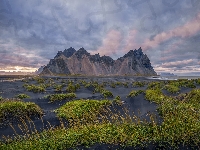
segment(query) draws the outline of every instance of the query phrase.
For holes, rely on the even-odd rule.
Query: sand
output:
[[[127,95],[133,90],[144,90],[147,88],[147,84],[145,87],[134,87],[130,86],[133,81],[144,81],[149,82],[157,80],[155,79],[149,79],[145,77],[54,77],[50,76],[55,80],[55,82],[59,83],[63,80],[67,80],[69,79],[73,81],[78,82],[78,80],[92,81],[105,82],[105,81],[110,82],[114,82],[118,81],[123,82],[128,82],[129,86],[128,88],[121,86],[116,86],[116,88],[111,88],[107,84],[106,89],[112,92],[114,96],[120,96],[124,102],[123,106],[116,107],[119,112],[124,107],[128,108],[130,115],[135,115],[141,119],[145,119],[148,121],[150,121],[149,113],[155,114],[156,119],[158,124],[162,124],[162,117],[158,115],[157,109],[158,105],[155,103],[151,103],[145,99],[145,95],[141,94],[133,98],[127,98]],[[31,118],[33,121],[37,130],[40,132],[44,129],[48,129],[50,124],[55,127],[60,125],[60,122],[56,115],[53,111],[70,100],[65,100],[51,103],[46,99],[42,98],[46,95],[53,94],[55,93],[53,88],[47,88],[45,93],[35,93],[26,91],[26,89],[22,87],[25,82],[18,80],[16,81],[10,81],[0,82],[0,95],[4,98],[12,98],[21,93],[29,95],[31,98],[24,99],[23,101],[28,102],[32,102],[36,103],[40,107],[41,107],[44,113],[45,113],[43,117],[43,121],[39,118],[35,117]],[[78,89],[76,93],[77,97],[76,99],[94,99],[99,100],[104,99],[102,95],[98,93],[93,94],[91,89],[86,88],[81,85],[81,89]],[[11,137],[15,134],[14,130],[8,125],[9,121],[8,123],[4,125],[0,124],[0,140],[4,140],[3,135]],[[11,123],[15,129],[18,135],[23,135],[22,131],[18,128],[18,124],[23,124],[19,122],[15,121]],[[185,93],[191,90],[190,88],[181,88],[180,93]],[[103,149],[102,145],[97,144],[91,149]],[[179,94],[171,94],[166,91],[163,91],[164,94],[175,96]],[[36,84],[36,81],[32,81],[28,84]],[[68,125],[67,120],[64,120],[66,126]],[[34,131],[33,125],[29,129]],[[104,145],[105,149],[108,145]],[[108,98],[109,100],[114,99],[112,98]],[[62,91],[64,92],[65,87]],[[49,78],[48,76],[44,78]],[[140,111],[140,113],[137,112]],[[44,122],[44,127],[43,125]]]

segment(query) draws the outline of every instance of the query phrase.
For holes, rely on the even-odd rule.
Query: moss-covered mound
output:
[[[14,118],[18,118],[22,117],[22,118],[27,116],[36,115],[41,115],[43,114],[42,110],[39,106],[32,102],[24,102],[20,100],[5,100],[0,102],[0,122],[1,122],[6,119]]]
[[[68,102],[56,110],[54,111],[57,113],[58,117],[65,118],[69,120],[71,119],[74,121],[76,120],[78,124],[79,121],[84,122],[93,122],[98,119],[97,118],[99,114],[105,112],[106,110],[106,106],[108,106],[112,104],[112,101],[106,100],[100,100],[102,101],[96,100],[84,100],[80,99],[82,100],[76,100]]]

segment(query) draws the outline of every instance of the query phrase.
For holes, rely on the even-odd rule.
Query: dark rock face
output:
[[[64,58],[56,57],[56,59],[51,59],[48,65],[46,66],[50,72],[54,73],[58,72],[60,74],[70,74],[70,72],[64,60],[62,59]]]
[[[38,74],[37,75],[41,73],[43,70],[45,66],[41,66],[39,69],[34,72],[34,74]]]
[[[76,51],[74,48],[70,47],[69,49],[65,49],[63,52],[63,55],[68,58],[72,56]]]
[[[101,58],[101,62],[102,62],[109,66],[109,65],[113,66],[114,65],[114,61],[111,57],[107,56],[102,56]]]
[[[91,55],[84,48],[80,48],[77,52],[74,48],[70,47],[69,49],[63,51],[58,51],[57,55],[52,59],[50,61],[44,68],[41,74],[51,73],[52,74],[72,74],[93,75],[126,75],[124,74],[131,75],[157,75],[152,66],[151,65],[150,61],[146,54],[143,54],[141,47],[137,50],[131,50],[126,54],[122,57],[118,58],[117,60],[113,60],[111,57],[107,56],[102,56],[102,58],[99,54]]]
[[[89,56],[91,55],[83,48],[81,48],[77,51],[76,51],[75,55],[77,56],[78,60],[81,60],[84,55]]]
[[[93,62],[100,62],[101,60],[101,58],[99,54],[100,53],[93,55],[90,56],[90,61]]]
[[[58,51],[57,55],[53,58],[55,59],[56,58],[58,58],[62,55],[63,55],[67,58],[71,57],[76,51],[74,48],[70,47],[69,49],[65,49],[62,53],[62,51]]]

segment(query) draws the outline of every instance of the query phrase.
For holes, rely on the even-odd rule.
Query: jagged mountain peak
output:
[[[53,58],[55,59],[60,57],[63,53],[62,51],[58,51],[55,57]]]
[[[66,49],[63,51],[58,51],[55,57],[54,56],[54,60],[56,58],[58,58],[62,55],[63,55],[68,58],[72,56],[76,51],[74,48],[70,47],[71,48]]]
[[[156,75],[156,73],[151,65],[150,61],[146,54],[143,54],[141,46],[138,50],[131,50],[122,57],[118,58],[117,60],[113,60],[110,56],[100,56],[98,52],[98,54],[90,55],[83,47],[76,51],[74,48],[70,47],[70,48],[66,49],[62,52],[63,51],[58,51],[57,55],[51,60],[50,61],[46,68],[51,72],[57,74],[74,74],[95,75],[122,75],[127,74],[134,75],[138,74],[145,75]]]
[[[63,55],[67,57],[68,58],[72,56],[76,51],[74,48],[70,47],[71,48],[66,49],[63,51]]]
[[[75,56],[76,55],[78,59],[81,59],[83,55],[90,56],[90,52],[89,54],[83,47],[81,48],[75,52]]]
[[[139,58],[143,56],[144,55],[142,51],[141,46],[138,50],[134,49],[136,50],[129,50],[129,52],[127,52],[124,56],[117,59],[118,60],[123,61],[125,58],[130,57],[135,57]]]
[[[143,54],[141,47],[137,50],[135,48],[134,52],[133,50],[130,50],[126,55],[125,53],[124,57],[129,57],[136,56],[137,55],[142,56]]]

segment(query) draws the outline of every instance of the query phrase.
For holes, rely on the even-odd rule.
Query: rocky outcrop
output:
[[[33,74],[37,75],[41,73],[43,70],[45,66],[46,65],[42,66],[37,70],[33,73]]]
[[[113,60],[111,57],[107,56],[102,56],[102,58],[99,54],[91,55],[84,48],[80,48],[77,52],[74,48],[70,47],[69,49],[65,49],[62,53],[62,51],[58,51],[57,55],[52,59],[50,61],[44,68],[41,74],[72,74],[93,75],[156,75],[156,73],[151,65],[150,61],[146,54],[143,54],[141,47],[137,50],[131,50],[126,54],[122,57],[118,58],[117,60]]]

